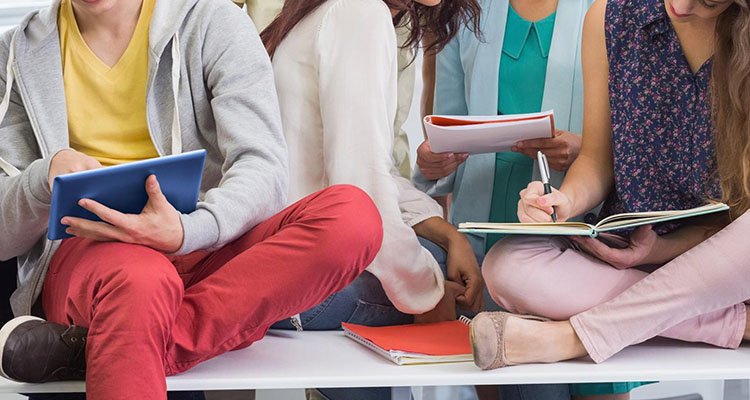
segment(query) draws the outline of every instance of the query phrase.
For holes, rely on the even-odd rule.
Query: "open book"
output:
[[[479,223],[469,222],[459,224],[459,231],[467,233],[521,234],[532,235],[548,235],[585,236],[596,237],[599,233],[636,227],[644,225],[661,223],[674,220],[699,216],[729,210],[728,205],[721,203],[711,203],[700,207],[686,210],[641,212],[617,214],[605,218],[595,225],[578,222],[538,223]]]
[[[538,113],[509,115],[475,116],[442,116],[436,115],[426,116],[423,121],[432,151],[436,153],[451,152],[477,154],[509,151],[518,141],[543,138],[553,138],[555,133],[553,110]]]
[[[399,365],[459,362],[473,361],[469,336],[468,318],[462,317],[457,321],[377,327],[370,327],[346,323],[342,323],[345,335],[375,352]]]

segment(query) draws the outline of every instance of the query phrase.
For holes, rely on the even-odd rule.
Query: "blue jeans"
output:
[[[300,314],[303,330],[340,330],[342,322],[371,326],[386,326],[413,323],[413,316],[402,313],[395,308],[386,295],[378,279],[371,272],[366,271],[347,287],[329,297],[321,303],[311,309]],[[445,275],[447,270],[446,263],[446,254],[444,250],[435,244],[425,239],[419,238],[422,245],[430,251],[436,259]],[[273,328],[280,329],[294,329],[289,319],[274,324]]]
[[[341,291],[330,296],[320,304],[301,314],[302,327],[306,330],[339,330],[342,322],[373,326],[383,326],[413,323],[413,316],[399,312],[388,299],[380,283],[375,276],[365,271],[361,276]],[[522,399],[527,400],[570,400],[568,385],[533,385],[519,386],[513,385],[501,387],[502,400]],[[331,400],[391,400],[391,388],[350,388],[318,389],[324,396]],[[420,242],[436,259],[444,274],[447,274],[447,253],[440,247],[427,239],[419,238]],[[290,321],[286,320],[274,324],[273,329],[294,329]]]

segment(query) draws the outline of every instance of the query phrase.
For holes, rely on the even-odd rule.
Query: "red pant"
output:
[[[364,192],[351,186],[336,186],[307,197],[256,227],[232,243],[214,252],[199,252],[179,257],[169,257],[148,247],[118,243],[103,243],[77,238],[65,240],[52,260],[43,290],[43,307],[49,321],[64,324],[74,324],[89,328],[87,348],[87,398],[91,400],[144,399],[166,399],[165,376],[185,371],[201,362],[231,350],[245,347],[262,338],[272,324],[316,305],[354,280],[372,261],[379,250],[382,239],[382,222],[375,206]]]

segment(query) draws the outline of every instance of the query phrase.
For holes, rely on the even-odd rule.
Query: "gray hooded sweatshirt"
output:
[[[185,237],[179,254],[220,248],[279,211],[286,202],[288,179],[287,152],[281,129],[280,116],[270,61],[250,20],[235,4],[225,0],[157,0],[149,32],[149,64],[146,103],[148,128],[158,153],[165,155],[200,149],[208,150],[200,200],[196,212],[181,216]],[[0,36],[0,94],[4,93],[0,108],[0,222],[3,230],[0,240],[0,261],[18,257],[19,287],[10,299],[15,315],[30,314],[32,306],[41,293],[48,266],[61,241],[46,241],[51,196],[48,180],[49,163],[56,153],[69,147],[67,117],[57,20],[60,0],[55,0],[49,8],[26,16],[18,27]]]

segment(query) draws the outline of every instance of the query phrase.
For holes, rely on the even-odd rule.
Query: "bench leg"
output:
[[[420,387],[413,387],[411,388],[412,394],[414,400],[424,400],[424,387],[418,386]]]
[[[750,400],[750,380],[724,380],[724,400]]]
[[[411,387],[392,387],[391,390],[391,400],[411,400]]]

